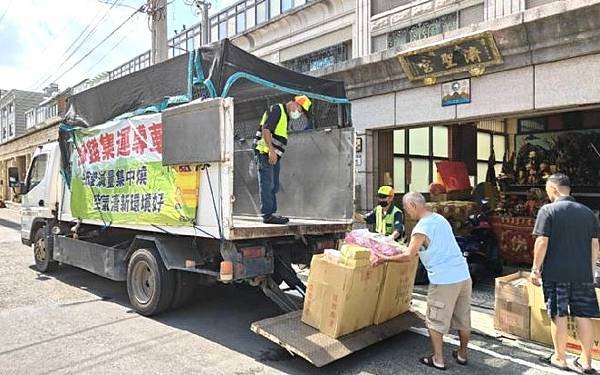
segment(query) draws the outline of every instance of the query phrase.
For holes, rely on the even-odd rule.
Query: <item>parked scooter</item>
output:
[[[482,200],[481,205],[481,212],[476,215],[470,215],[465,225],[470,226],[470,233],[464,236],[454,236],[457,242],[463,255],[466,259],[471,277],[474,283],[479,282],[490,275],[494,277],[502,275],[503,265],[496,236],[491,227],[489,220],[489,215],[491,211],[487,200]],[[427,271],[420,261],[415,280],[415,284],[424,284],[428,283]]]

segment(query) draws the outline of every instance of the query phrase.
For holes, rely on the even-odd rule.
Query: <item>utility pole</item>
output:
[[[209,32],[210,28],[209,23],[209,9],[211,5],[209,1],[205,0],[206,1],[198,1],[201,3],[202,11],[202,46],[208,45],[209,43]]]
[[[189,2],[186,0],[186,4],[190,5],[194,5],[198,10],[198,12],[201,16],[201,39],[200,41],[202,46],[208,45],[210,41],[209,34],[210,27],[209,14],[209,10],[211,7],[210,0],[192,0]]]
[[[147,11],[149,18],[152,36],[151,59],[151,64],[155,64],[167,60],[168,56],[167,25],[167,0],[147,0]]]

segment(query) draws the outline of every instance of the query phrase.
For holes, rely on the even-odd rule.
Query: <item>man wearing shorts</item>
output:
[[[411,192],[404,195],[403,200],[403,208],[407,215],[418,222],[412,232],[412,236],[407,251],[403,253],[378,260],[376,264],[383,262],[408,262],[418,255],[427,270],[430,282],[427,300],[426,322],[433,346],[433,355],[421,358],[420,363],[441,370],[446,370],[443,354],[443,335],[448,333],[451,328],[458,330],[460,341],[460,348],[452,353],[454,358],[459,365],[467,365],[467,348],[471,331],[470,310],[472,282],[470,276],[468,266],[456,241],[450,225],[446,219],[439,214],[430,212],[425,205],[426,201],[420,193]]]
[[[600,229],[597,219],[589,208],[576,202],[570,195],[570,180],[565,174],[556,174],[549,177],[546,184],[546,191],[552,203],[543,206],[538,214],[533,233],[537,237],[534,248],[534,260],[531,272],[531,280],[534,285],[542,286],[548,314],[551,319],[551,332],[555,350],[553,356],[542,359],[552,366],[567,370],[565,353],[567,341],[567,316],[575,317],[583,352],[573,363],[574,369],[582,373],[596,373],[591,366],[591,354],[594,332],[591,318],[600,318],[600,313],[593,281],[594,267],[598,258]]]

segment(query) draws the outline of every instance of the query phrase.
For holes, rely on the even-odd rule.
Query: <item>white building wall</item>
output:
[[[232,42],[237,46],[257,56],[274,63],[278,63],[347,41],[352,42],[353,36],[352,31],[354,20],[355,0],[325,0],[315,2],[263,26],[232,38]]]
[[[600,78],[600,55],[596,54],[562,61],[489,74],[471,79],[471,103],[447,107],[441,107],[441,89],[440,84],[352,100],[353,123],[358,132],[362,132],[396,126],[410,126],[435,123],[454,123],[470,121],[485,118],[494,118],[531,113],[535,111],[559,110],[600,103],[600,87],[596,83]],[[580,74],[584,66],[587,74]]]

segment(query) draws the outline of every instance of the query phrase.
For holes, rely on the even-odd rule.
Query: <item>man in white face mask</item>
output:
[[[272,105],[263,115],[255,137],[254,146],[259,173],[259,189],[261,205],[261,213],[264,223],[273,224],[287,224],[290,219],[276,215],[277,207],[276,195],[279,189],[280,161],[287,145],[289,120],[297,120],[302,116],[303,111],[308,112],[311,106],[311,100],[305,96],[298,96],[285,104]]]

